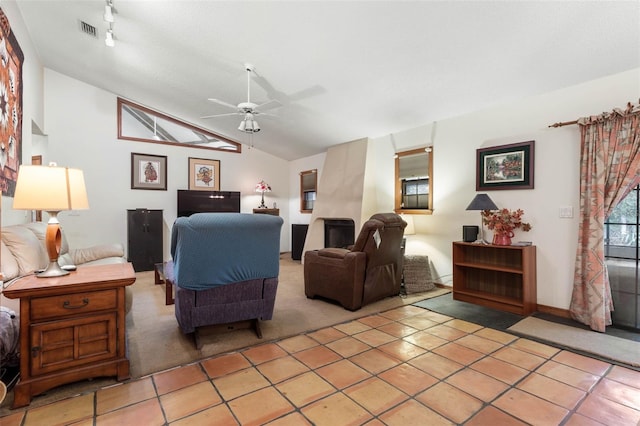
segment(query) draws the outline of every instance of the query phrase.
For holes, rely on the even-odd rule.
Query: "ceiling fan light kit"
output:
[[[238,130],[248,133],[256,133],[260,131],[260,128],[257,121],[254,119],[252,114],[251,113],[247,113],[244,119],[240,124],[238,128]]]
[[[270,100],[261,104],[256,104],[251,101],[250,94],[251,72],[255,71],[253,65],[245,64],[245,70],[247,73],[247,102],[242,102],[235,106],[227,102],[212,98],[207,98],[210,101],[229,108],[235,109],[236,111],[232,113],[225,113],[200,117],[204,119],[233,115],[240,115],[244,116],[237,129],[246,133],[258,133],[261,129],[254,117],[260,114],[268,115],[258,109],[265,108],[268,104],[271,108],[281,105],[277,100]]]

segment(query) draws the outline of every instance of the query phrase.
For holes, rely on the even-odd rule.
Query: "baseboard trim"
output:
[[[564,318],[572,319],[570,313],[568,309],[562,309],[560,308],[543,305],[538,304],[537,307],[537,311],[539,312],[548,314]]]
[[[563,318],[572,319],[572,318],[568,309],[565,309],[549,306],[537,304],[535,309],[539,312],[548,314]],[[447,285],[434,281],[434,285],[439,288],[453,289],[450,285]]]

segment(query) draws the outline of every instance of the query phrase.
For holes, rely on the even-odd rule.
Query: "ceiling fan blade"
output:
[[[255,110],[261,109],[260,110],[275,108],[282,106],[282,103],[277,100],[273,99],[256,106],[254,109]]]
[[[234,109],[238,109],[238,107],[227,102],[212,98],[208,98],[209,101],[225,106]]]
[[[242,113],[238,112],[235,112],[231,113],[217,114],[205,116],[200,117],[201,119],[205,119],[210,118],[227,116],[238,115],[242,115]]]
[[[262,117],[266,116],[273,117],[278,117],[278,115],[270,113],[268,113],[257,111],[254,110],[252,114],[255,116],[259,116],[258,115]]]

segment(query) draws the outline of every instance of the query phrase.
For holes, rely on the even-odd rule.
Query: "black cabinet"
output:
[[[128,261],[132,263],[136,272],[154,270],[154,264],[163,262],[163,210],[135,209],[131,209],[127,211],[128,230]]]
[[[301,260],[302,254],[304,247],[308,226],[307,224],[292,224],[292,245],[291,254],[293,260]]]

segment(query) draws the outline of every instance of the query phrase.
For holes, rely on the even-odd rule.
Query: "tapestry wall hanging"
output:
[[[23,54],[12,31],[8,19],[0,7],[0,138],[0,185],[3,196],[13,197],[15,190],[19,166],[22,161],[22,131],[23,109],[23,92],[22,69],[24,58]]]

